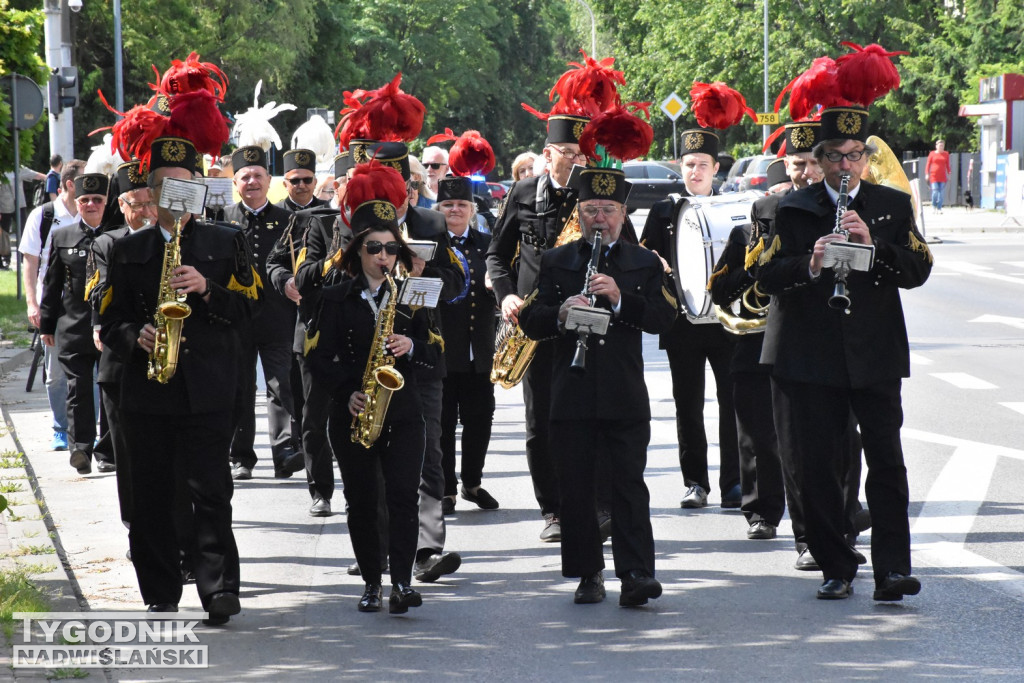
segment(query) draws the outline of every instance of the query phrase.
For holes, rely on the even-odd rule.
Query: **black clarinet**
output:
[[[590,278],[597,273],[601,252],[602,232],[598,229],[594,234],[591,259],[586,272],[582,295],[589,297],[589,304],[592,308],[596,302],[596,296],[590,292]],[[589,332],[589,328],[580,327],[577,331],[578,336],[576,350],[570,366],[570,371],[577,374],[582,374],[586,372],[585,362]]]
[[[834,276],[835,282],[833,295],[828,300],[829,308],[843,310],[849,307],[851,302],[847,290],[847,278],[849,270],[849,264],[842,262],[834,267]],[[841,227],[840,222],[847,209],[849,199],[848,190],[850,175],[844,173],[841,177],[836,212],[836,220],[833,234],[841,234],[848,238],[850,233]]]

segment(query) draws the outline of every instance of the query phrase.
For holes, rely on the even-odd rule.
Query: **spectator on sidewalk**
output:
[[[931,188],[931,202],[933,211],[941,214],[943,206],[945,186],[948,180],[951,169],[949,153],[945,151],[945,141],[940,139],[935,142],[935,150],[929,153],[926,164],[926,175]]]
[[[50,159],[50,169],[45,176],[45,191],[49,201],[55,201],[59,193],[61,185],[61,173],[63,165],[63,160],[60,154],[53,154]]]

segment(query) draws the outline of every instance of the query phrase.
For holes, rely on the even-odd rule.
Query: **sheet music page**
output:
[[[399,303],[412,307],[436,308],[439,300],[443,283],[440,278],[409,277],[404,281],[399,297]]]
[[[171,178],[165,178],[162,182],[160,194],[159,206],[173,212],[197,214],[202,214],[204,210],[207,187],[204,183]]]

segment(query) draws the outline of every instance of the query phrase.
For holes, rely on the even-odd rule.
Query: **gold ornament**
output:
[[[170,140],[163,143],[161,150],[161,155],[163,159],[172,162],[180,162],[184,160],[186,156],[186,150],[185,146],[181,141]]]
[[[579,121],[574,124],[572,131],[574,138],[578,141],[581,136],[582,135],[586,125],[586,123],[582,121]]]
[[[83,188],[86,192],[90,192],[97,191],[100,187],[100,183],[98,178],[92,177],[85,177],[82,184]]]
[[[857,114],[853,112],[843,112],[837,117],[836,122],[837,129],[842,133],[848,135],[852,135],[858,133],[861,128],[861,117]]]
[[[791,140],[795,148],[793,151],[809,149],[813,146],[814,138],[814,133],[807,127],[797,127],[792,130],[791,135]]]
[[[690,150],[694,150],[699,149],[704,146],[704,136],[700,133],[690,133],[684,136],[683,144],[685,149]]]
[[[300,166],[304,166],[308,165],[311,161],[309,153],[300,151],[295,153],[295,160],[296,164]]]
[[[248,148],[243,151],[242,157],[245,161],[250,163],[254,163],[258,161],[260,157],[259,153],[256,149],[252,148]]]
[[[614,194],[616,184],[614,178],[609,174],[598,173],[593,176],[592,183],[592,188],[595,194],[601,196],[610,196]]]
[[[376,217],[383,220],[396,220],[396,212],[394,207],[389,204],[382,202],[376,202],[373,206],[373,210]]]

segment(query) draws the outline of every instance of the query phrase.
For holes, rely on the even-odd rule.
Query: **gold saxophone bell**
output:
[[[184,319],[191,315],[191,308],[185,301],[186,295],[180,294],[171,286],[170,281],[174,276],[174,271],[181,266],[181,252],[180,247],[181,229],[180,216],[175,222],[171,239],[165,244],[158,298],[153,324],[156,330],[154,349],[149,355],[147,370],[147,378],[163,384],[167,384],[176,372],[180,350]]]

